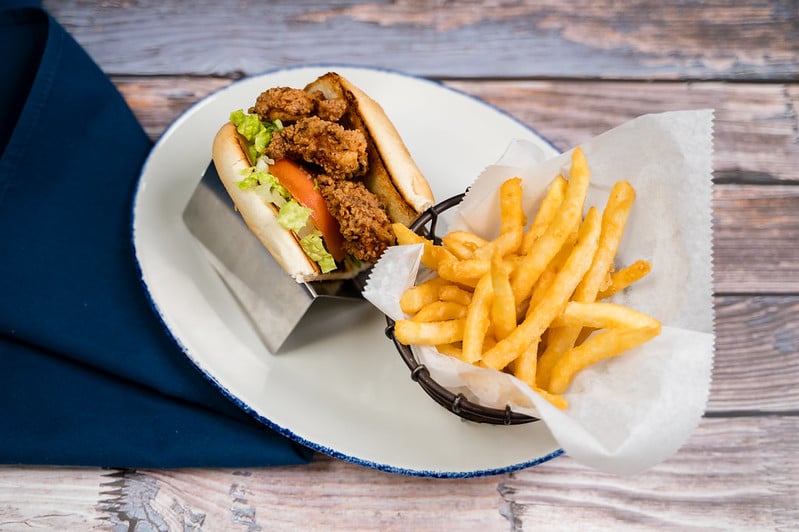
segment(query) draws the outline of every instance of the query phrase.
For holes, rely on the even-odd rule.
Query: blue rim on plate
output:
[[[481,100],[435,81],[385,69],[356,66],[319,64],[321,65],[300,65],[289,68],[272,70],[233,82],[213,92],[187,109],[164,131],[144,165],[134,193],[131,227],[132,238],[139,274],[151,305],[168,334],[202,376],[241,409],[266,426],[307,447],[342,460],[379,470],[413,476],[444,478],[462,478],[500,474],[530,467],[552,459],[564,453],[550,442],[544,452],[536,452],[534,457],[514,458],[497,457],[498,464],[436,468],[433,464],[410,465],[399,460],[365,456],[366,453],[342,450],[340,445],[332,445],[322,437],[305,434],[292,425],[293,421],[277,421],[274,415],[267,415],[228,383],[228,376],[208,367],[207,361],[199,360],[197,349],[192,348],[183,323],[174,323],[174,302],[164,300],[161,284],[171,281],[161,279],[162,275],[177,275],[176,279],[183,281],[179,265],[155,263],[141,235],[150,234],[154,231],[147,228],[148,220],[142,220],[144,213],[157,212],[171,223],[180,224],[180,214],[185,203],[178,208],[179,199],[187,201],[189,196],[164,185],[145,182],[145,177],[161,160],[156,160],[175,133],[185,126],[191,115],[213,98],[255,78],[307,70],[339,70],[395,76],[466,98],[474,105],[499,115],[506,121],[514,123],[554,153],[558,151],[552,144],[515,118]],[[185,189],[198,181],[201,171],[194,175],[181,177]],[[165,199],[149,197],[153,188],[159,188],[170,198]],[[199,289],[193,279],[188,279],[187,289],[192,296]],[[170,225],[164,232],[174,231],[174,238],[183,238],[179,228]],[[151,210],[163,208],[169,204],[178,211],[171,213]],[[199,159],[196,166],[203,169],[211,156]],[[378,332],[389,349],[393,350],[390,340],[386,339],[381,328]],[[492,164],[501,153],[495,153],[495,157],[485,160],[484,165]],[[467,429],[455,426],[453,432],[460,432]],[[431,409],[437,408],[425,397]],[[407,371],[398,377],[407,378]],[[462,191],[464,187],[453,184]],[[276,360],[285,355],[276,355]],[[381,97],[373,95],[379,102]]]

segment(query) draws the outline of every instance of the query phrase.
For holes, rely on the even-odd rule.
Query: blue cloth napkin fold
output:
[[[66,31],[35,1],[15,0],[0,7],[0,164],[0,463],[80,465],[125,467],[254,466],[305,463],[312,452],[253,419],[221,395],[183,355],[154,313],[140,279],[131,242],[132,199],[135,183],[152,144],[112,83]]]

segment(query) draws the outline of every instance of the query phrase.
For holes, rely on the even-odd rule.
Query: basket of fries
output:
[[[491,370],[511,376],[562,410],[569,406],[564,394],[577,374],[599,360],[614,357],[661,334],[661,322],[640,311],[604,300],[649,273],[649,263],[643,260],[616,270],[615,258],[636,193],[631,184],[622,180],[612,185],[604,211],[586,202],[590,171],[582,150],[574,149],[568,180],[561,175],[553,178],[528,225],[521,177],[506,178],[497,189],[494,201],[499,211],[499,228],[497,236],[488,239],[468,230],[453,230],[440,237],[436,234],[440,215],[462,203],[467,193],[454,196],[428,210],[410,229],[395,223],[393,227],[399,245],[422,244],[421,262],[429,276],[417,279],[402,295],[398,304],[408,319],[388,320],[387,332],[411,371],[411,375],[433,399],[462,418],[480,422],[509,425],[536,421],[539,417],[510,407],[497,408],[476,402],[439,384],[417,357],[412,346],[427,346],[442,354],[481,369],[480,377],[487,388],[493,388]]]
[[[707,402],[713,357],[712,258],[711,204],[712,192],[712,112],[684,111],[641,116],[557,156],[541,158],[527,141],[513,141],[499,160],[482,171],[465,191],[432,207],[411,227],[393,225],[398,245],[390,247],[372,269],[362,294],[387,317],[386,333],[421,388],[439,404],[462,419],[498,425],[513,425],[541,421],[518,431],[547,429],[566,452],[582,463],[601,470],[626,474],[648,468],[674,453],[695,428]]]

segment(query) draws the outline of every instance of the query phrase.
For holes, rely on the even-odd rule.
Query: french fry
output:
[[[440,290],[447,282],[439,277],[434,277],[408,289],[401,295],[400,302],[400,306],[402,311],[408,314],[415,314],[423,307],[438,300]]]
[[[440,270],[442,264],[450,262],[457,262],[457,258],[450,252],[446,249],[440,246],[436,246],[431,243],[425,245],[423,254],[421,260],[422,264],[434,270]]]
[[[481,278],[490,271],[490,260],[482,259],[466,259],[464,260],[455,260],[443,262],[439,264],[437,269],[440,276],[445,279],[452,282],[471,287],[475,287]]]
[[[558,252],[569,235],[579,224],[590,177],[590,172],[582,150],[578,146],[573,153],[569,179],[564,198],[562,203],[543,235],[534,242],[531,249],[511,276],[511,283],[514,293],[516,304],[519,305],[530,296],[533,286],[549,263]]]
[[[553,367],[547,389],[550,393],[561,394],[565,392],[578,372],[599,361],[616,356],[653,338],[660,333],[660,326],[651,328],[631,329],[611,329],[594,335],[581,345],[572,349],[563,355]]]
[[[521,354],[519,357],[514,360],[513,372],[514,376],[534,389],[536,386],[536,376],[539,340],[530,343]]]
[[[463,338],[463,360],[470,363],[480,360],[484,341],[490,324],[489,316],[493,294],[490,273],[486,273],[477,284],[471,301],[468,306],[464,325]]]
[[[497,340],[494,336],[493,331],[490,325],[483,342],[482,351],[484,352],[496,345]]]
[[[561,315],[553,321],[553,326],[573,326],[599,328],[657,328],[661,325],[655,318],[634,309],[618,304],[606,302],[595,302],[589,303],[570,301],[566,305]]]
[[[439,353],[459,359],[462,358],[462,349],[456,344],[448,343],[450,344],[440,344],[435,346]]]
[[[492,241],[475,251],[474,255],[477,259],[490,260],[491,256],[496,252],[503,256],[514,253],[518,250],[522,240],[523,232],[523,227],[519,227],[515,231],[502,234]]]
[[[465,318],[467,307],[463,305],[454,302],[437,300],[430,303],[420,308],[418,312],[411,317],[412,321],[442,321]]]
[[[521,179],[517,177],[504,181],[500,188],[500,236],[494,240],[476,250],[474,256],[481,259],[490,260],[493,255],[498,253],[502,256],[516,252],[521,244],[526,223],[526,218],[523,211]]]
[[[474,256],[474,250],[460,242],[449,239],[446,236],[442,238],[442,246],[448,251],[457,259],[461,260],[472,259]]]
[[[632,186],[626,181],[619,181],[614,184],[602,216],[602,225],[597,252],[594,257],[590,268],[578,285],[572,297],[574,301],[585,302],[595,301],[601,285],[612,267],[614,258],[623,235],[630,210],[635,197],[635,192]],[[580,333],[581,325],[575,326],[563,326],[555,328],[549,336],[550,342],[542,357],[542,375],[539,380],[548,378],[548,374],[559,354],[564,353],[573,347]]]
[[[432,243],[431,241],[416,233],[402,223],[393,223],[391,226],[397,240],[397,245],[407,245]]]
[[[573,231],[567,238],[562,247],[545,269],[534,286],[531,296],[526,308],[522,305],[517,307],[517,315],[526,314],[533,310],[538,303],[545,295],[547,290],[552,283],[565,262],[573,250],[577,237],[577,231]]]
[[[623,290],[647,275],[651,271],[651,266],[649,262],[644,260],[638,260],[632,264],[612,274],[611,279],[610,286],[599,293],[597,299],[606,299]]]
[[[543,299],[529,312],[524,320],[512,333],[483,355],[483,360],[486,365],[495,369],[501,369],[522,353],[525,348],[533,342],[538,342],[551,321],[558,316],[581,279],[590,266],[593,256],[596,251],[601,227],[599,213],[593,206],[588,212],[578,234],[578,240],[573,251],[547,291]]]
[[[564,353],[573,348],[573,342],[568,334],[563,334],[560,330],[567,327],[551,327],[548,331],[548,336],[547,347],[541,355],[538,361],[536,377],[536,386],[543,389],[548,389],[552,370]]]
[[[578,331],[587,328],[592,331],[596,329],[606,329],[614,331],[655,331],[651,336],[644,335],[645,339],[640,342],[647,341],[660,332],[661,326],[659,321],[641,312],[622,305],[604,302],[596,302],[588,303],[572,301],[566,305],[562,314],[552,322],[547,347],[539,361],[536,382],[537,386],[554,391],[551,383],[554,378],[554,370],[566,354],[574,350],[568,343],[568,336],[553,334],[564,328],[576,328]],[[614,356],[608,349],[615,335],[600,341],[595,350],[605,350],[607,357]],[[606,334],[602,332],[590,337],[582,338],[574,344],[580,347],[590,344],[596,338]],[[594,355],[581,355],[586,360],[593,360]],[[630,348],[621,342],[622,351]],[[578,367],[577,372],[585,366],[569,366]]]
[[[612,267],[606,274],[600,286],[600,293],[605,290],[606,290],[611,287],[612,282],[611,275],[613,272],[613,268]],[[597,299],[599,299],[599,292],[597,295]]]
[[[517,316],[529,316],[544,297],[557,276],[557,271],[553,268],[547,268],[540,277],[534,288],[530,298],[527,303],[526,309],[522,306],[517,307]]]
[[[516,316],[514,298],[509,279],[508,273],[503,266],[502,258],[498,250],[493,257],[491,263],[490,274],[493,293],[493,298],[491,306],[491,321],[494,326],[494,333],[497,339],[501,340],[510,334],[516,326]]]
[[[446,240],[456,243],[471,250],[472,254],[477,249],[486,245],[489,241],[482,238],[468,231],[453,231],[442,237],[442,243]]]
[[[516,177],[504,181],[500,188],[500,217],[501,225],[500,234],[504,234],[514,232],[519,228],[523,228],[526,224],[526,217],[523,210],[522,201],[522,187],[520,178]]]
[[[460,260],[474,258],[475,250],[487,244],[489,242],[467,231],[453,231],[442,237],[442,245]]]
[[[448,250],[440,246],[433,245],[433,242],[417,234],[404,225],[399,223],[393,223],[392,228],[397,239],[398,245],[420,244],[424,244],[424,251],[421,260],[422,264],[432,269],[438,269],[440,264],[444,262],[457,260],[455,256]]]
[[[556,394],[551,393],[546,390],[535,387],[534,386],[534,390],[541,395],[557,408],[561,410],[564,410],[568,408],[568,402],[562,395]]]
[[[472,292],[466,290],[453,284],[445,284],[438,289],[438,298],[442,301],[457,303],[464,306],[468,306],[472,298]]]
[[[545,196],[542,201],[530,227],[524,234],[520,252],[523,255],[529,254],[535,241],[544,233],[554,217],[563,200],[568,181],[560,174],[552,182]]]
[[[575,290],[574,300],[587,302],[595,300],[602,284],[607,274],[612,268],[614,259],[623,236],[631,208],[635,198],[635,191],[628,181],[619,181],[614,184],[602,216],[602,228],[597,252],[593,260],[591,267],[584,278]]]
[[[583,327],[580,332],[575,342],[575,346],[580,345],[586,341],[588,337],[596,331],[596,329],[589,327]]]
[[[434,322],[417,322],[409,320],[399,320],[395,322],[394,334],[398,341],[406,345],[429,345],[433,346],[458,342],[463,341],[465,319]]]
[[[574,229],[566,238],[560,250],[556,254],[548,266],[556,272],[560,270],[572,252],[577,240],[579,225],[579,220],[578,225]]]

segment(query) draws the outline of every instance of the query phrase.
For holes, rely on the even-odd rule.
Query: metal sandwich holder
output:
[[[250,232],[220,180],[213,162],[210,162],[183,213],[184,223],[204,250],[207,258],[248,315],[266,347],[273,352],[279,351],[311,307],[331,299],[361,300],[362,278],[352,280],[299,283],[287,275],[255,235]]]

